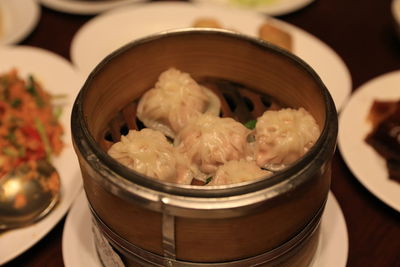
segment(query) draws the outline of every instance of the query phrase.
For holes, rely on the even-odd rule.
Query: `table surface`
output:
[[[316,36],[333,48],[343,59],[348,67],[352,76],[353,90],[374,77],[391,71],[400,69],[400,41],[396,35],[390,10],[391,0],[316,0],[310,6],[293,13],[278,18],[295,25]],[[347,266],[400,266],[400,213],[388,207],[363,187],[352,174],[337,151],[333,159],[332,190],[340,204],[345,217],[349,236],[349,250]],[[42,14],[36,29],[20,44],[40,47],[54,52],[70,60],[69,50],[73,36],[82,25],[94,16],[88,16],[67,14],[51,10],[42,6]],[[33,247],[15,259],[4,266],[63,266],[61,241],[65,217],[55,227],[52,231]]]

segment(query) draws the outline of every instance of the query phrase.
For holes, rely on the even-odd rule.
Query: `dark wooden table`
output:
[[[305,30],[316,36],[333,48],[344,60],[348,67],[352,76],[354,90],[367,81],[377,76],[387,72],[400,69],[400,41],[396,37],[390,10],[391,0],[317,0],[306,8],[279,18]],[[332,189],[341,206],[346,220],[349,237],[348,267],[385,266],[395,267],[400,266],[400,213],[388,207],[363,187],[352,174],[345,164],[338,150],[333,158],[333,166]],[[79,28],[93,16],[74,15],[61,13],[42,7],[42,15],[36,29],[20,44],[40,47],[54,52],[68,59],[71,40]],[[63,266],[61,242],[65,217],[47,236],[26,252],[4,266]]]

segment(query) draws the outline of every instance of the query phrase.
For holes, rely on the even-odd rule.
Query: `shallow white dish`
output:
[[[92,0],[87,1],[83,0],[38,0],[45,6],[52,9],[62,12],[75,14],[88,15],[92,15],[103,12],[110,9],[123,6],[129,4],[146,1],[144,0],[110,0],[96,1]]]
[[[394,71],[375,78],[367,82],[356,90],[344,108],[340,116],[338,142],[341,153],[347,165],[358,180],[372,193],[388,205],[400,212],[400,183],[389,179],[385,161],[375,150],[364,141],[365,138],[372,128],[366,119],[372,104],[375,99],[384,100],[400,100],[400,71]]]
[[[67,217],[63,232],[62,247],[64,265],[67,267],[101,267],[102,265],[97,253],[91,228],[92,224],[91,217],[85,193],[83,191],[74,203]],[[321,226],[321,232],[316,255],[310,267],[346,267],[348,251],[348,239],[347,230],[344,217],[339,205],[333,194],[330,191],[325,210],[322,217]]]
[[[15,68],[19,71],[20,76],[26,79],[28,74],[32,74],[42,85],[47,91],[53,94],[65,94],[66,98],[62,100],[65,104],[62,115],[60,119],[65,131],[63,138],[65,146],[60,156],[54,158],[53,163],[59,172],[61,180],[61,197],[60,201],[53,211],[46,217],[40,221],[30,226],[2,233],[0,236],[0,266],[27,250],[37,242],[53,228],[65,214],[82,187],[81,176],[77,158],[72,147],[70,123],[70,116],[73,102],[83,82],[81,75],[79,75],[68,61],[61,57],[48,51],[37,48],[24,46],[18,46],[16,47],[6,47],[0,48],[0,73],[8,72],[10,69]]]
[[[245,4],[248,3],[254,2],[254,0],[193,0],[196,2],[208,3],[213,4],[225,6],[229,6],[252,10],[264,13],[265,14],[273,16],[278,16],[288,14],[303,8],[315,1],[316,0],[264,0],[262,4],[254,5]]]
[[[15,44],[21,41],[33,31],[37,24],[41,14],[40,8],[36,0],[0,0],[0,44]]]
[[[127,7],[110,11],[96,17],[81,27],[74,37],[71,44],[71,58],[74,64],[86,75],[106,56],[118,48],[134,40],[157,32],[191,26],[195,19],[202,17],[213,17],[218,19],[224,27],[238,31],[256,37],[258,33],[258,28],[266,21],[266,17],[259,13],[237,9],[200,4],[194,4],[179,2],[157,2],[131,7]],[[293,36],[294,53],[314,68],[330,91],[338,110],[351,92],[352,84],[350,74],[342,59],[327,45],[312,35],[296,27],[279,20],[268,18],[278,26],[287,31]]]

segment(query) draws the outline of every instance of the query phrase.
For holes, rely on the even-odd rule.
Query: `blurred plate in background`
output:
[[[239,8],[248,9],[264,13],[265,14],[273,16],[278,16],[287,14],[301,9],[312,3],[312,2],[316,0],[193,0],[196,2],[209,3],[218,5],[235,7]]]
[[[0,0],[0,44],[15,44],[20,42],[32,32],[36,26],[40,17],[41,13],[39,6],[35,0]]]
[[[72,40],[70,53],[72,61],[84,75],[88,75],[97,64],[106,56],[120,47],[139,38],[162,31],[192,26],[197,18],[211,17],[217,19],[225,28],[235,30],[257,38],[259,27],[268,20],[291,35],[293,40],[293,52],[314,68],[332,95],[337,108],[339,109],[350,93],[352,88],[351,76],[344,62],[337,53],[319,39],[297,27],[276,19],[268,17],[257,12],[219,6],[200,4],[193,4],[182,2],[157,2],[126,7],[113,10],[97,16],[81,27]]]
[[[99,1],[89,0],[39,0],[43,5],[49,8],[62,12],[75,14],[88,15],[93,15],[107,10],[125,5],[139,2],[143,2],[145,0],[103,0]]]
[[[344,108],[340,116],[338,142],[341,153],[346,163],[354,175],[369,191],[388,205],[400,212],[400,183],[389,179],[385,160],[369,145],[364,140],[367,135],[372,129],[372,125],[367,121],[367,117],[372,104],[374,100],[400,100],[400,71],[394,71],[375,78],[369,81],[356,90]]]

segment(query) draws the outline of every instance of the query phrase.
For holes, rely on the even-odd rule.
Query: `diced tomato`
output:
[[[27,149],[25,155],[24,160],[36,160],[45,158],[46,154],[46,152],[44,148],[44,145],[41,139],[39,132],[35,128],[28,125],[21,128],[21,130],[27,138],[27,144],[33,142],[37,144],[34,147],[27,145]]]
[[[38,132],[35,127],[30,126],[28,125],[27,125],[23,127],[22,126],[21,130],[27,138],[35,139],[36,140],[40,140],[40,136]]]

